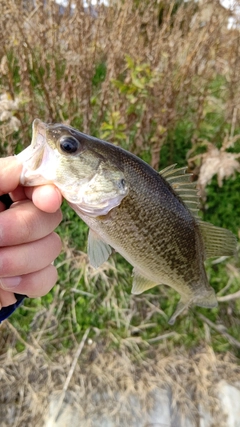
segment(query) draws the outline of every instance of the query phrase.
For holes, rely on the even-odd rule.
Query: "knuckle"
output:
[[[22,240],[25,241],[29,241],[29,238],[30,240],[33,233],[34,227],[34,222],[32,217],[28,215],[27,216],[23,215],[22,216]]]
[[[27,282],[25,284],[25,288],[26,292],[29,297],[40,297],[46,295],[56,283],[58,277],[57,268],[52,265],[48,265],[47,267],[39,271],[32,274],[27,278]],[[44,284],[43,286],[39,286],[39,282]]]
[[[56,250],[59,254],[61,252],[62,248],[62,242],[60,236],[55,232],[52,233],[52,234],[56,248]]]
[[[57,225],[59,225],[63,218],[63,215],[61,210],[59,208],[55,215],[57,223]]]
[[[24,242],[30,239],[33,233],[34,227],[33,220],[32,216],[29,211],[29,207],[31,202],[19,202],[19,204],[13,208],[8,211],[9,213],[8,223],[6,223],[5,240],[7,239],[13,244],[16,242]],[[9,227],[8,225],[9,222]]]
[[[4,277],[10,275],[11,275],[14,270],[14,262],[12,258],[9,253],[8,249],[7,248],[3,249],[1,247],[0,252],[0,277]]]

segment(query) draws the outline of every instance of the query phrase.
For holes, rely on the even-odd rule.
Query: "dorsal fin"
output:
[[[191,174],[185,174],[187,167],[175,169],[176,163],[160,171],[160,175],[167,180],[176,193],[196,218],[197,218],[201,234],[204,242],[206,258],[220,256],[233,256],[236,250],[236,238],[230,231],[213,225],[200,220],[198,217],[198,210],[199,202],[198,191],[196,188],[196,183],[191,181]]]
[[[199,204],[199,200],[198,191],[196,188],[196,182],[191,182],[191,178],[192,174],[185,174],[187,166],[175,169],[176,163],[166,168],[159,172],[162,177],[167,180],[175,192],[181,199],[195,217],[198,217]]]

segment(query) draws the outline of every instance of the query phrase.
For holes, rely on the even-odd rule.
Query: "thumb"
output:
[[[0,158],[0,195],[11,192],[12,191],[19,185],[20,175],[22,169],[22,165],[19,162],[16,157],[12,156],[4,158]]]

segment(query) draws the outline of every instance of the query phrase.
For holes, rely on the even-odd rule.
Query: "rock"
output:
[[[240,427],[240,382],[234,386],[227,383],[227,382],[223,380],[218,383],[218,395],[220,400],[222,404],[221,407],[226,416],[226,427]]]
[[[203,403],[199,404],[199,413],[196,420],[182,416],[181,410],[177,407],[174,412],[172,408],[173,403],[170,390],[165,390],[157,388],[149,393],[149,399],[150,405],[143,405],[139,396],[133,393],[127,397],[119,392],[110,396],[106,392],[93,394],[90,399],[86,399],[86,401],[76,402],[76,395],[68,391],[65,396],[64,400],[61,405],[61,395],[55,393],[50,396],[49,412],[44,427],[136,427],[214,427],[214,419],[208,411],[204,408]],[[219,397],[219,406],[223,412],[222,421],[221,426],[218,422],[218,427],[236,427],[240,427],[240,384],[233,386],[222,380],[218,384],[216,388],[216,398]],[[111,408],[108,413],[108,408]]]

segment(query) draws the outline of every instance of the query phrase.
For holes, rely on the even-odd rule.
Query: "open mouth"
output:
[[[33,149],[38,149],[44,145],[45,145],[46,141],[46,125],[38,119],[35,119],[32,126],[33,132],[32,142],[31,145]]]
[[[32,126],[33,132],[32,140],[31,145],[27,147],[27,148],[17,155],[17,157],[22,164],[28,166],[28,169],[35,170],[37,167],[36,160],[40,157],[45,145],[46,141],[46,130],[44,125],[39,119],[35,119]]]
[[[33,133],[31,145],[17,155],[18,160],[22,163],[23,167],[20,179],[20,183],[25,186],[42,185],[53,181],[49,176],[49,159],[51,156],[51,150],[48,146],[46,139],[46,125],[38,119],[35,119],[33,123]]]

